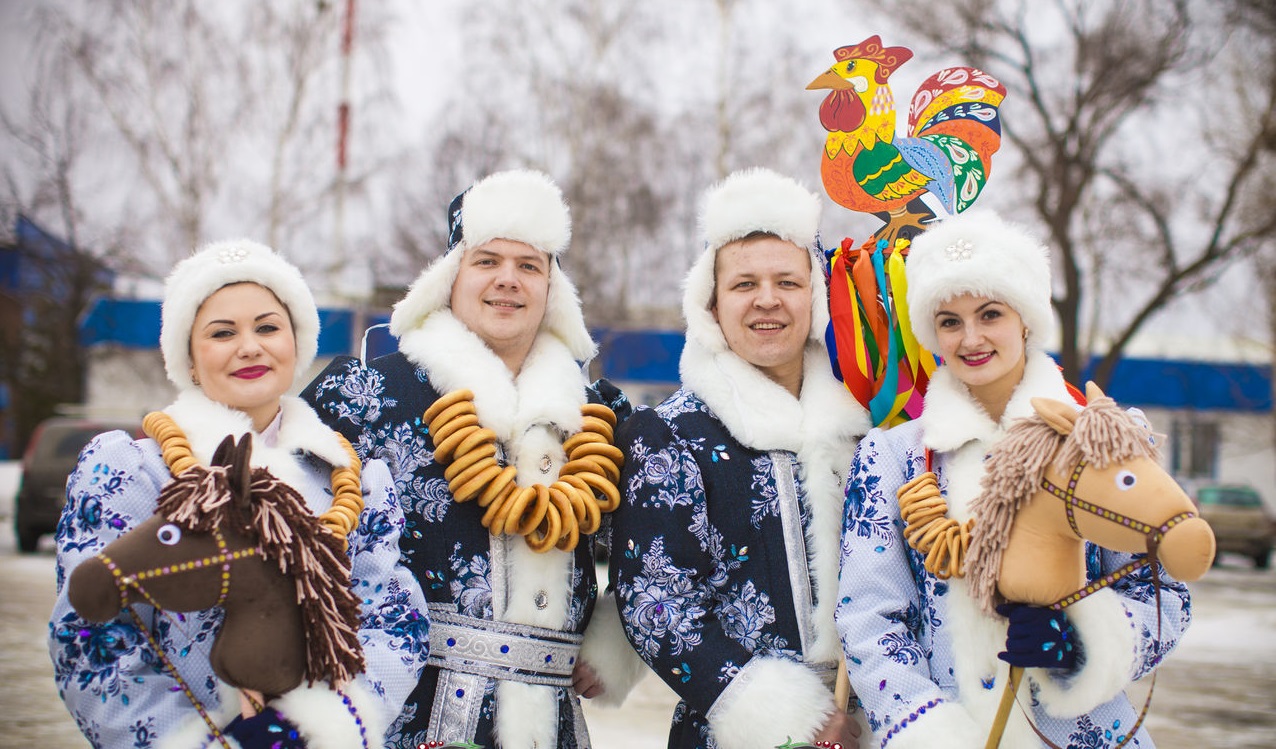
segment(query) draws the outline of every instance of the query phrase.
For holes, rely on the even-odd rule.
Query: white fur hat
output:
[[[685,281],[683,312],[687,322],[687,335],[714,352],[727,351],[727,343],[710,310],[715,288],[715,263],[718,250],[725,245],[756,232],[770,233],[810,251],[816,248],[822,206],[819,197],[791,179],[764,168],[750,168],[733,173],[704,192],[699,223],[705,249],[689,271]],[[812,322],[808,339],[822,341],[828,321],[827,296],[822,263],[813,254],[811,258]]]
[[[576,288],[559,266],[557,259],[571,242],[571,214],[557,185],[543,173],[527,170],[513,170],[493,174],[479,181],[453,200],[448,210],[449,230],[448,249],[420,274],[403,299],[396,304],[390,320],[390,333],[400,337],[417,327],[434,312],[449,307],[452,288],[466,250],[498,238],[522,242],[551,256],[548,303],[541,329],[553,333],[567,345],[576,359],[584,361],[596,354],[596,347],[585,325]]]
[[[195,388],[191,373],[190,341],[193,323],[199,309],[206,299],[224,286],[245,282],[255,283],[270,290],[287,309],[292,323],[297,352],[294,380],[307,372],[317,353],[319,330],[319,317],[313,297],[299,270],[266,246],[246,239],[208,243],[191,256],[179,262],[167,278],[161,316],[162,320],[160,344],[168,378],[181,391]]]
[[[933,352],[939,351],[934,316],[940,305],[958,296],[970,294],[1000,301],[1012,307],[1021,317],[1028,333],[1028,343],[1039,349],[1048,340],[1053,324],[1050,260],[1047,248],[1022,227],[1006,222],[990,210],[978,208],[941,221],[913,240],[906,263],[907,297],[911,327],[918,341]]]

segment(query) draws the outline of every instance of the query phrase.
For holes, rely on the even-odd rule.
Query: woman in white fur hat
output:
[[[61,697],[94,747],[295,747],[343,749],[368,745],[360,734],[378,738],[398,715],[423,666],[429,648],[425,601],[415,579],[398,562],[398,537],[404,523],[384,463],[367,461],[359,474],[365,506],[348,539],[352,583],[361,599],[365,671],[342,690],[351,702],[325,684],[304,685],[274,700],[258,713],[247,698],[215,679],[210,662],[211,644],[223,618],[217,606],[176,620],[140,603],[132,607],[148,628],[143,633],[127,613],[99,626],[79,618],[67,598],[69,572],[155,512],[158,495],[173,475],[159,444],[115,431],[98,436],[84,449],[68,483],[67,503],[57,530],[57,595],[48,642]],[[239,240],[209,244],[176,266],[166,282],[160,343],[168,376],[180,394],[162,413],[184,436],[196,461],[205,466],[224,437],[252,435],[251,462],[296,489],[316,516],[328,510],[333,501],[330,474],[353,463],[346,446],[301,399],[284,396],[317,355],[319,320],[313,297],[298,270],[262,244]],[[161,666],[157,645],[178,675]]]
[[[791,179],[761,168],[734,173],[705,193],[700,224],[706,248],[687,275],[683,306],[688,328],[680,365],[682,388],[654,409],[638,409],[623,428],[620,442],[627,455],[622,477],[623,502],[614,519],[611,576],[629,639],[648,664],[682,699],[672,718],[670,748],[767,749],[793,741],[831,741],[851,749],[860,731],[849,715],[835,708],[833,685],[840,651],[833,619],[845,472],[858,437],[868,430],[868,416],[831,373],[823,335],[829,318],[822,266],[815,257],[820,199]]]
[[[990,212],[974,210],[943,221],[914,240],[906,264],[910,321],[917,340],[944,359],[930,382],[920,418],[889,430],[873,430],[860,443],[849,479],[837,621],[851,676],[878,741],[890,749],[973,748],[985,746],[1010,665],[1024,666],[1032,689],[1032,720],[1053,744],[1068,749],[1117,747],[1138,719],[1122,691],[1134,679],[1147,674],[1176,643],[1191,618],[1187,587],[1164,576],[1160,626],[1149,572],[1136,573],[1068,608],[1065,616],[1027,605],[998,609],[1010,617],[983,615],[961,576],[941,580],[904,538],[897,489],[932,467],[946,499],[948,516],[962,524],[973,519],[969,504],[980,492],[983,459],[1015,420],[1033,414],[1030,398],[1073,399],[1058,368],[1042,347],[1053,327],[1049,257],[1041,242]],[[1018,709],[1012,711],[1001,747],[1045,747]],[[1089,548],[1087,570],[1091,581],[1127,563],[1131,556]],[[1152,747],[1145,729],[1127,746]]]
[[[409,523],[400,548],[429,598],[432,644],[429,663],[397,729],[394,746],[413,747],[434,741],[464,741],[495,749],[583,749],[590,745],[579,696],[619,703],[642,672],[642,665],[627,645],[611,602],[596,605],[594,539],[602,511],[600,486],[615,492],[614,477],[594,475],[582,493],[564,483],[575,482],[582,464],[567,453],[613,454],[609,421],[625,417],[630,409],[621,392],[603,380],[590,386],[581,367],[596,351],[583,319],[576,289],[559,264],[570,240],[570,213],[557,186],[543,173],[517,170],[489,175],[456,198],[449,209],[449,248],[423,271],[394,309],[390,325],[400,350],[366,363],[353,359],[335,361],[303,394],[331,425],[348,436],[362,455],[384,458],[391,467]],[[574,509],[559,513],[549,501],[571,494]]]

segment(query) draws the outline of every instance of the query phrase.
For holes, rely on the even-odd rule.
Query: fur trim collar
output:
[[[228,435],[237,438],[247,433],[253,433],[253,448],[251,462],[254,467],[266,467],[278,478],[294,486],[302,486],[300,470],[295,457],[299,452],[314,455],[335,468],[349,466],[349,458],[334,432],[325,425],[305,402],[295,397],[282,397],[280,403],[282,413],[277,445],[267,448],[253,430],[250,418],[245,414],[210,399],[197,389],[179,393],[178,399],[164,410],[182,429],[190,443],[194,457],[201,465],[207,465],[220,442]]]
[[[939,452],[953,451],[973,440],[988,442],[997,439],[1014,420],[1031,416],[1034,412],[1030,400],[1035,397],[1046,397],[1072,402],[1064,380],[1053,359],[1046,353],[1028,348],[1024,373],[1008,404],[1000,423],[996,423],[971,395],[967,387],[956,378],[946,366],[941,366],[930,380],[922,413],[918,420],[921,424],[924,446]]]
[[[713,351],[689,335],[680,361],[680,375],[685,386],[703,400],[737,440],[755,450],[786,450],[797,453],[809,442],[844,440],[864,435],[871,426],[867,412],[857,404],[831,373],[826,352],[822,344],[808,342],[804,355],[804,374],[800,400],[730,350]]]
[[[439,310],[401,338],[400,349],[409,360],[426,371],[432,385],[442,394],[466,387],[475,393],[474,402],[481,423],[495,432],[502,443],[512,442],[534,424],[551,424],[563,435],[579,432],[582,421],[580,409],[585,402],[585,378],[581,368],[566,347],[557,337],[543,333],[538,335],[517,379],[477,335],[468,329],[447,310]]]

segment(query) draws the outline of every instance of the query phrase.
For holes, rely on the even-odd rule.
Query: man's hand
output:
[[[839,710],[834,712],[813,739],[811,743],[822,742],[830,742],[841,745],[842,749],[858,749],[859,745],[860,727],[857,722],[844,712]]]
[[[572,680],[573,686],[578,695],[584,698],[589,699],[602,695],[605,691],[601,680],[591,666],[583,660],[578,660],[572,672]]]

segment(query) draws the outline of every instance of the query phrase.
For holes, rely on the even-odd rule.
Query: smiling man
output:
[[[613,603],[595,608],[594,536],[600,515],[588,503],[611,509],[605,486],[615,495],[614,475],[580,479],[578,454],[621,456],[610,443],[611,423],[629,414],[624,395],[603,380],[589,386],[581,367],[597,350],[585,326],[575,288],[558,263],[570,240],[570,214],[556,185],[543,174],[523,170],[492,174],[456,198],[449,207],[449,248],[422,273],[391,316],[391,331],[399,340],[399,351],[365,364],[352,358],[335,361],[303,394],[332,426],[346,435],[363,456],[384,457],[393,474],[407,521],[400,551],[424,588],[432,617],[430,661],[397,726],[395,748],[461,740],[494,749],[585,749],[589,744],[578,695],[619,702],[643,670],[625,641]]]
[[[639,409],[622,427],[618,442],[627,455],[621,478],[622,502],[613,519],[611,577],[629,640],[640,655],[683,699],[673,715],[670,748],[767,749],[790,742],[830,741],[852,749],[861,730],[849,715],[835,708],[832,687],[841,650],[834,622],[844,478],[857,440],[869,427],[868,416],[831,373],[822,337],[829,318],[821,264],[813,257],[820,213],[820,199],[787,177],[759,169],[735,173],[706,193],[700,218],[706,249],[688,273],[683,304],[688,333],[680,365],[683,388],[654,409]]]

